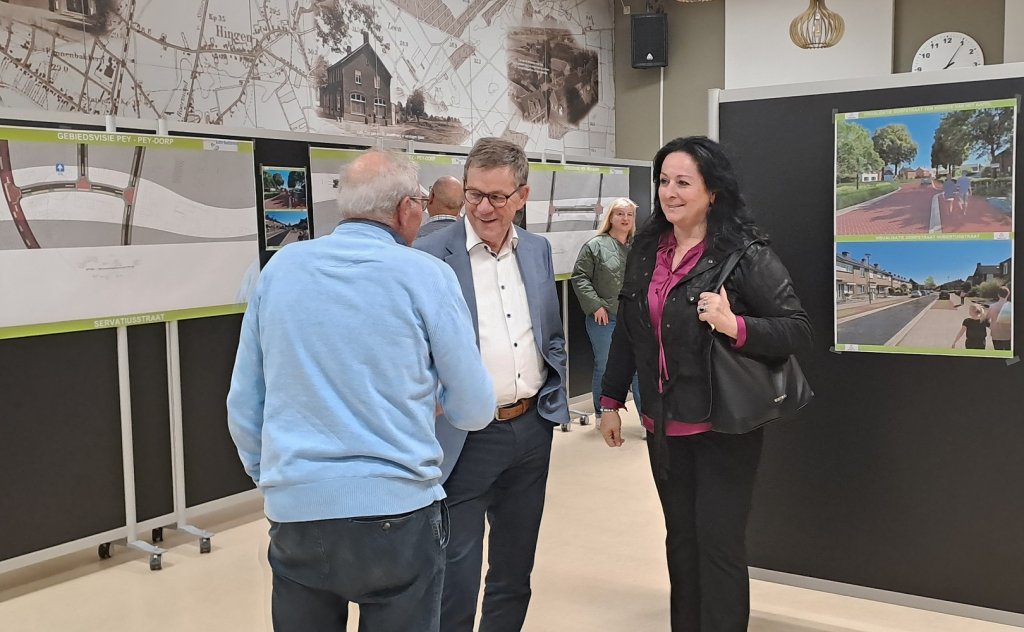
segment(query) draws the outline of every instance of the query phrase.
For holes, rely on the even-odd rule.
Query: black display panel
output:
[[[0,340],[0,363],[4,393],[0,427],[0,561],[124,526],[125,516],[116,341],[116,329],[99,330],[23,338]]]
[[[800,360],[817,396],[797,419],[769,427],[748,534],[750,565],[761,568],[1024,614],[1024,489],[1024,423],[1024,364],[979,358],[837,354],[828,351],[833,337],[833,113],[1006,98],[1024,93],[1024,78],[723,103],[720,110],[720,137],[735,164],[744,194],[760,225],[774,237],[773,246],[791,272],[799,294],[814,323],[817,345]]]
[[[227,427],[226,397],[229,389],[242,315],[180,321],[179,326],[179,345],[181,372],[182,413],[186,499],[186,506],[190,507],[236,494],[254,488],[252,480],[245,474]]]
[[[136,490],[136,518],[139,522],[174,512],[173,493],[166,343],[166,324],[160,323],[127,328],[128,336],[135,486]]]

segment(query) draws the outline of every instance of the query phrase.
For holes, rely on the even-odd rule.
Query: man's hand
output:
[[[609,313],[605,307],[601,307],[593,314],[593,318],[598,325],[608,325],[609,321]]]

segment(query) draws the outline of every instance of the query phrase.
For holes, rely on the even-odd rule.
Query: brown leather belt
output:
[[[536,396],[521,399],[511,404],[500,406],[495,409],[494,421],[511,421],[521,416],[534,406],[536,402]]]

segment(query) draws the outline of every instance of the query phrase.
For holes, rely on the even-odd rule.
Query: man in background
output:
[[[453,533],[448,548],[441,618],[441,632],[472,632],[477,607],[484,545],[484,522],[489,523],[488,562],[479,632],[516,632],[522,629],[531,596],[530,584],[545,497],[553,428],[569,421],[565,384],[566,352],[549,241],[514,227],[513,218],[526,203],[529,194],[527,157],[520,147],[500,138],[483,138],[472,147],[464,167],[465,218],[447,229],[416,241],[416,247],[444,260],[456,273],[467,301],[485,366],[494,383],[498,406],[490,426],[467,434],[439,417],[438,436],[445,450],[445,486]]]
[[[244,467],[263,495],[271,538],[268,556],[273,573],[272,616],[276,632],[344,631],[350,602],[360,604],[360,628],[377,632],[438,631],[447,532],[443,516],[441,476],[442,449],[435,434],[435,410],[439,405],[451,425],[464,431],[482,429],[493,419],[495,400],[491,382],[480,359],[467,306],[452,270],[431,256],[408,247],[420,226],[423,210],[415,166],[403,157],[373,150],[353,162],[341,172],[338,203],[342,221],[330,236],[291,244],[276,253],[261,274],[245,314],[227,403],[229,428]]]
[[[463,186],[461,181],[452,176],[442,176],[435,182],[431,188],[427,204],[429,218],[418,231],[417,238],[423,237],[443,228],[449,226],[457,220],[464,202]]]

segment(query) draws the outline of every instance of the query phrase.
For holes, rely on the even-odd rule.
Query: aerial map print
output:
[[[510,137],[530,151],[552,151],[581,156],[614,157],[614,87],[612,79],[613,14],[607,0],[380,0],[365,3],[348,0],[7,0],[0,4],[0,105],[15,108],[81,112],[147,119],[165,118],[188,122],[358,136],[386,136],[433,143],[467,145],[484,136]]]

